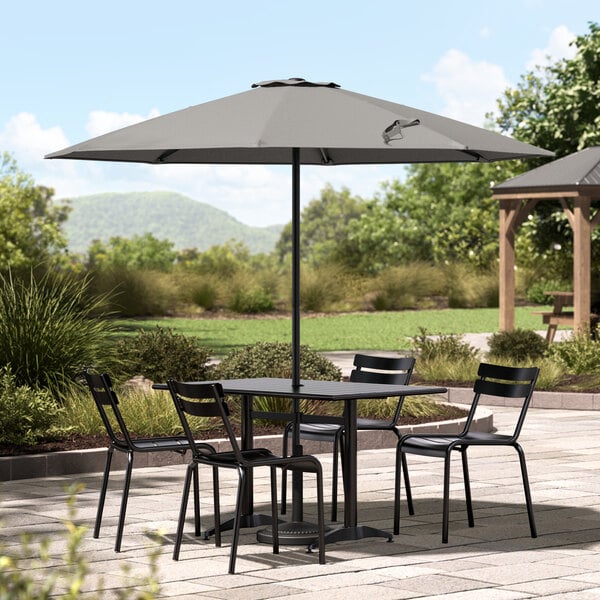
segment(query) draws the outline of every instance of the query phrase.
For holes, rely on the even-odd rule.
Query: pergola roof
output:
[[[548,163],[497,185],[492,188],[494,197],[503,197],[517,194],[523,197],[539,196],[545,192],[555,196],[556,192],[570,191],[585,196],[600,197],[600,147],[591,147]]]

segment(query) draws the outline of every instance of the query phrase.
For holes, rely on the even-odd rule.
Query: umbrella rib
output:
[[[163,152],[158,156],[157,161],[159,163],[165,162],[167,158],[168,158],[177,152],[178,152],[178,149],[171,149]]]

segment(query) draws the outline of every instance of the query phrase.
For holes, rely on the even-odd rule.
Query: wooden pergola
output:
[[[499,236],[500,246],[499,299],[499,330],[513,330],[515,323],[515,233],[539,202],[551,200],[561,203],[573,232],[573,318],[575,331],[585,332],[589,330],[591,297],[591,236],[593,229],[600,224],[600,210],[592,217],[591,212],[592,202],[600,200],[600,147],[592,147],[554,161],[495,186],[493,190],[493,197],[499,200],[500,206]]]

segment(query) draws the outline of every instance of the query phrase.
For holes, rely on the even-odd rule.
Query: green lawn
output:
[[[433,334],[441,333],[450,334],[494,332],[498,330],[498,309],[447,309],[392,312],[356,313],[313,317],[303,315],[301,323],[301,342],[318,351],[353,350],[396,350],[409,348],[408,338],[418,334],[420,326]],[[133,332],[139,328],[169,327],[178,333],[198,337],[202,344],[212,349],[215,354],[223,355],[233,348],[261,341],[291,342],[291,318],[266,318],[253,318],[222,319],[218,318],[200,319],[169,318],[136,320],[132,319],[118,321],[125,332]],[[517,307],[516,312],[516,328],[544,330],[540,315],[534,315],[535,307]]]

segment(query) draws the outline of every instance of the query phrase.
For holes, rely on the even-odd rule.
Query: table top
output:
[[[332,381],[302,380],[299,388],[293,387],[291,379],[275,378],[244,378],[238,379],[219,380],[226,394],[241,395],[249,395],[321,400],[347,400],[415,395],[423,395],[444,393],[448,390],[443,387],[424,385],[403,385]],[[154,389],[167,389],[166,384],[154,384]]]

